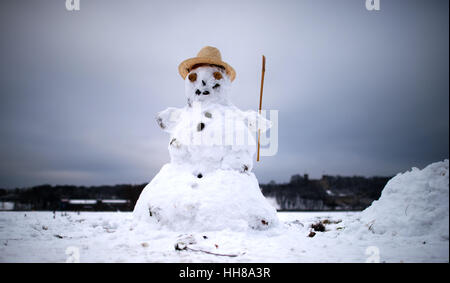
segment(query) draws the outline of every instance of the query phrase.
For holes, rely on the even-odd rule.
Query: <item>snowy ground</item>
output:
[[[267,231],[258,231],[236,232],[228,230],[181,235],[179,233],[135,224],[132,220],[131,213],[99,213],[87,212],[62,214],[57,212],[54,219],[52,212],[0,212],[0,262],[62,262],[76,258],[78,253],[81,262],[364,262],[368,261],[394,262],[449,262],[449,240],[445,239],[374,234],[357,220],[359,212],[345,213],[327,212],[313,213],[305,212],[279,213],[281,227]],[[315,237],[309,237],[312,224],[326,220],[326,232],[316,232]],[[175,251],[174,245],[184,238],[189,240],[188,250]]]

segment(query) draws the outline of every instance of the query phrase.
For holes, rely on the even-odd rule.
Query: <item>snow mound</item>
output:
[[[244,231],[249,228],[263,230],[278,224],[276,209],[269,204],[260,191],[257,180],[252,172],[242,173],[232,170],[215,170],[199,178],[191,173],[190,166],[185,166],[173,164],[166,164],[157,175],[143,190],[134,210],[134,218],[139,220],[157,223],[176,231],[211,231],[228,229],[238,231]]]
[[[391,235],[412,236],[436,236],[443,240],[449,240],[449,159],[429,165],[422,170],[415,168],[407,172],[398,174],[387,183],[379,200],[373,202],[372,205],[362,212],[360,220],[368,226],[370,230],[376,234],[381,234],[390,233]]]

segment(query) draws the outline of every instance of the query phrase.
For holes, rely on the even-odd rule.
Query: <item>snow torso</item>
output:
[[[200,106],[197,108],[194,104],[194,107],[187,107],[181,111],[179,122],[173,129],[170,136],[169,149],[171,160],[174,164],[190,166],[195,173],[204,175],[211,171],[219,169],[230,170],[235,170],[241,172],[250,172],[253,166],[253,157],[255,153],[255,140],[250,131],[241,117],[241,111],[234,107],[228,107],[220,105],[211,106],[204,109]],[[240,143],[236,142],[236,138],[241,139]]]

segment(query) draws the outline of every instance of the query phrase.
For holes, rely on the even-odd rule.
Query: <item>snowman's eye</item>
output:
[[[218,80],[222,79],[222,74],[219,72],[214,72],[214,74],[213,75],[216,80]]]
[[[195,73],[190,73],[188,77],[191,82],[195,82],[197,78],[197,74]]]

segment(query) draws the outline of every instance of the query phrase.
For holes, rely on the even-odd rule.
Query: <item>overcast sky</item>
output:
[[[261,55],[267,56],[263,108],[279,110],[279,152],[274,157],[263,157],[254,170],[260,182],[288,181],[291,175],[309,173],[314,179],[324,174],[357,175],[392,175],[415,166],[420,167],[449,157],[449,0],[419,1],[381,0],[381,11],[366,11],[364,0],[228,1],[128,1],[81,0],[81,11],[66,12],[64,0],[40,1],[6,0],[0,2],[0,187],[22,187],[47,183],[89,185],[148,182],[169,159],[167,134],[161,131],[154,120],[155,113],[170,106],[181,107],[185,106],[184,83],[176,70],[180,62],[195,55],[206,44],[221,49],[223,59],[235,68],[237,76],[230,96],[235,105],[244,110],[258,108]]]

